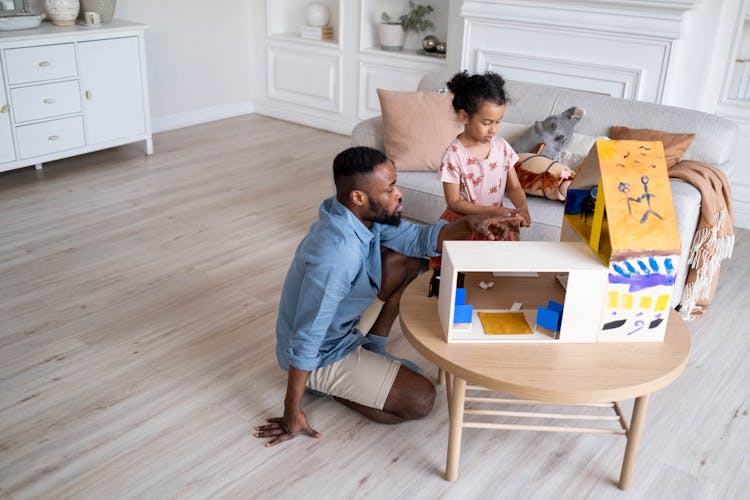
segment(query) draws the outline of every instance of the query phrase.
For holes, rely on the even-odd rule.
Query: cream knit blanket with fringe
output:
[[[669,177],[686,181],[700,191],[702,199],[700,216],[689,254],[688,263],[690,267],[680,302],[680,314],[685,319],[690,319],[705,312],[713,299],[719,274],[721,261],[731,257],[734,245],[734,215],[732,207],[730,185],[724,173],[713,165],[690,160],[682,160],[669,169]]]

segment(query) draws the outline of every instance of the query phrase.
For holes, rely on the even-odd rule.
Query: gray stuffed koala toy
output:
[[[540,154],[554,160],[572,136],[574,128],[585,114],[585,110],[577,107],[572,107],[558,114],[550,116],[542,121],[538,121],[510,144],[517,153],[527,152],[538,153],[540,143],[545,145]]]

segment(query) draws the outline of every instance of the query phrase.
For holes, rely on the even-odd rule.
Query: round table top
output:
[[[430,275],[426,273],[415,280],[403,294],[400,307],[400,323],[405,336],[418,352],[440,368],[475,385],[520,398],[559,403],[591,403],[626,400],[648,394],[667,385],[677,378],[687,363],[690,347],[690,334],[685,323],[674,310],[670,311],[664,342],[564,343],[553,341],[542,343],[447,343],[437,312],[437,297],[426,297]],[[496,292],[508,294],[513,292],[501,289]]]

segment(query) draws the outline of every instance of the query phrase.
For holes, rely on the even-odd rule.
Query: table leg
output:
[[[449,386],[451,386],[449,404],[449,409],[450,425],[445,477],[449,481],[457,480],[459,463],[464,411],[464,406],[466,386],[466,381],[449,373]]]
[[[437,385],[441,385],[446,383],[446,373],[444,369],[440,368],[438,370]]]
[[[621,471],[620,479],[618,485],[619,488],[625,490],[631,486],[634,467],[642,433],[644,426],[649,396],[649,393],[635,399],[634,405],[627,438],[627,443]]]

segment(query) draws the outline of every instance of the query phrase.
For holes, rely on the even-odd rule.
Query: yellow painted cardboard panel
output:
[[[517,334],[531,334],[533,332],[529,325],[523,312],[477,312],[484,329],[485,334],[490,335]]]
[[[675,213],[663,150],[662,142],[598,140],[596,146],[609,226],[612,255],[633,255],[643,253],[662,253],[666,251],[679,251],[680,245]]]

